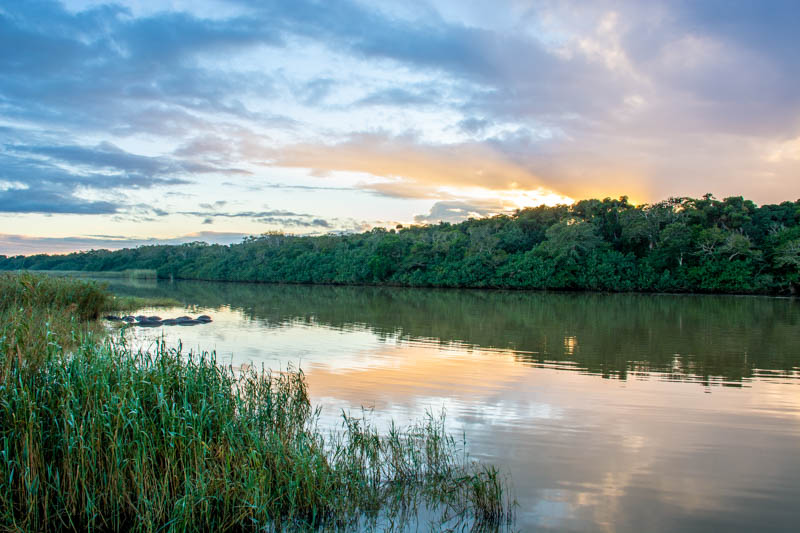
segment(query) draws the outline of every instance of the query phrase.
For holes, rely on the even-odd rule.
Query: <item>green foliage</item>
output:
[[[79,321],[97,318],[103,310],[111,306],[112,296],[102,286],[94,282],[25,273],[0,273],[0,312],[18,308],[66,311],[70,315],[74,315]]]
[[[624,196],[618,200],[583,200],[570,206],[538,207],[485,219],[471,219],[461,223],[403,227],[387,231],[379,227],[366,233],[304,237],[272,233],[246,238],[243,243],[227,246],[193,243],[175,246],[147,246],[113,252],[101,250],[57,256],[0,257],[0,269],[48,269],[98,271],[154,270],[160,278],[295,283],[401,285],[427,287],[486,287],[490,288],[765,293],[796,293],[800,282],[800,201],[759,206],[738,196],[719,200],[709,194],[699,198],[673,198],[650,205],[632,206]]]

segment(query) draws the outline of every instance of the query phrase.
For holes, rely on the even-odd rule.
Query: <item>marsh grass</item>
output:
[[[93,282],[57,278],[27,273],[7,273],[0,275],[0,384],[4,381],[11,369],[34,371],[41,364],[53,355],[76,347],[88,333],[100,334],[102,327],[94,321],[102,311],[110,307],[113,300],[103,287]]]
[[[189,354],[160,345],[150,352],[133,351],[121,337],[116,343],[78,317],[94,318],[108,302],[106,293],[92,283],[66,281],[54,282],[24,275],[14,279],[0,277],[2,323],[0,334],[0,529],[8,531],[193,531],[402,529],[419,508],[426,508],[439,526],[451,529],[494,530],[509,523],[511,512],[506,480],[496,469],[469,461],[464,446],[446,433],[444,419],[431,415],[408,428],[393,427],[381,434],[367,418],[343,414],[341,430],[324,433],[317,426],[319,411],[312,407],[302,371],[273,372],[249,368],[239,371],[218,364],[213,353]]]
[[[43,310],[65,314],[83,321],[98,318],[102,310],[111,308],[112,297],[103,286],[93,281],[54,277],[24,272],[0,274],[0,312],[14,308],[23,308]]]

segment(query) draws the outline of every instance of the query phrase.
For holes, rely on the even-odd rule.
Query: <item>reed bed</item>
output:
[[[249,369],[238,372],[218,364],[213,353],[189,354],[162,345],[150,352],[134,351],[121,340],[116,342],[77,319],[95,316],[107,304],[94,285],[54,287],[41,279],[22,276],[16,280],[1,277],[0,336],[0,529],[7,531],[229,531],[348,530],[360,528],[402,529],[403,520],[424,506],[442,527],[494,531],[512,518],[506,480],[495,468],[470,461],[461,444],[446,433],[443,418],[431,416],[408,428],[393,428],[383,435],[366,418],[344,415],[341,430],[324,433],[317,426],[319,411],[311,406],[304,374],[298,370],[279,372]],[[82,302],[76,309],[72,293]]]
[[[103,286],[93,281],[54,277],[26,272],[0,274],[0,312],[16,308],[44,310],[77,318],[81,321],[98,318],[102,311],[112,307],[113,297]]]

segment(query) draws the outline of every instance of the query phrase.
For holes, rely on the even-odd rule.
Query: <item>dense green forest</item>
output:
[[[573,290],[699,292],[796,294],[800,286],[800,201],[760,206],[739,196],[718,200],[709,194],[699,198],[672,198],[655,204],[634,206],[626,199],[583,200],[571,205],[542,206],[484,219],[471,219],[458,224],[418,225],[387,230],[382,228],[359,234],[300,236],[272,233],[247,238],[241,243],[227,246],[202,243],[148,246],[116,251],[98,250],[61,255],[0,256],[0,269],[73,270],[100,271],[132,269],[155,269],[162,278],[299,283],[402,285],[428,287],[475,287]]]

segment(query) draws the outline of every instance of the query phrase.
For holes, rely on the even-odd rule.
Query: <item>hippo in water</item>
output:
[[[177,323],[177,325],[182,326],[191,326],[203,323],[197,320],[191,319],[187,320],[182,320]]]
[[[158,327],[162,326],[162,322],[158,321],[144,320],[145,321],[140,321],[137,325],[140,327]]]
[[[105,314],[104,319],[111,321],[117,321],[122,320],[119,316],[113,315],[106,315]]]
[[[212,322],[212,320],[210,316],[206,315],[200,315],[194,320],[196,320],[203,323],[207,323]]]

